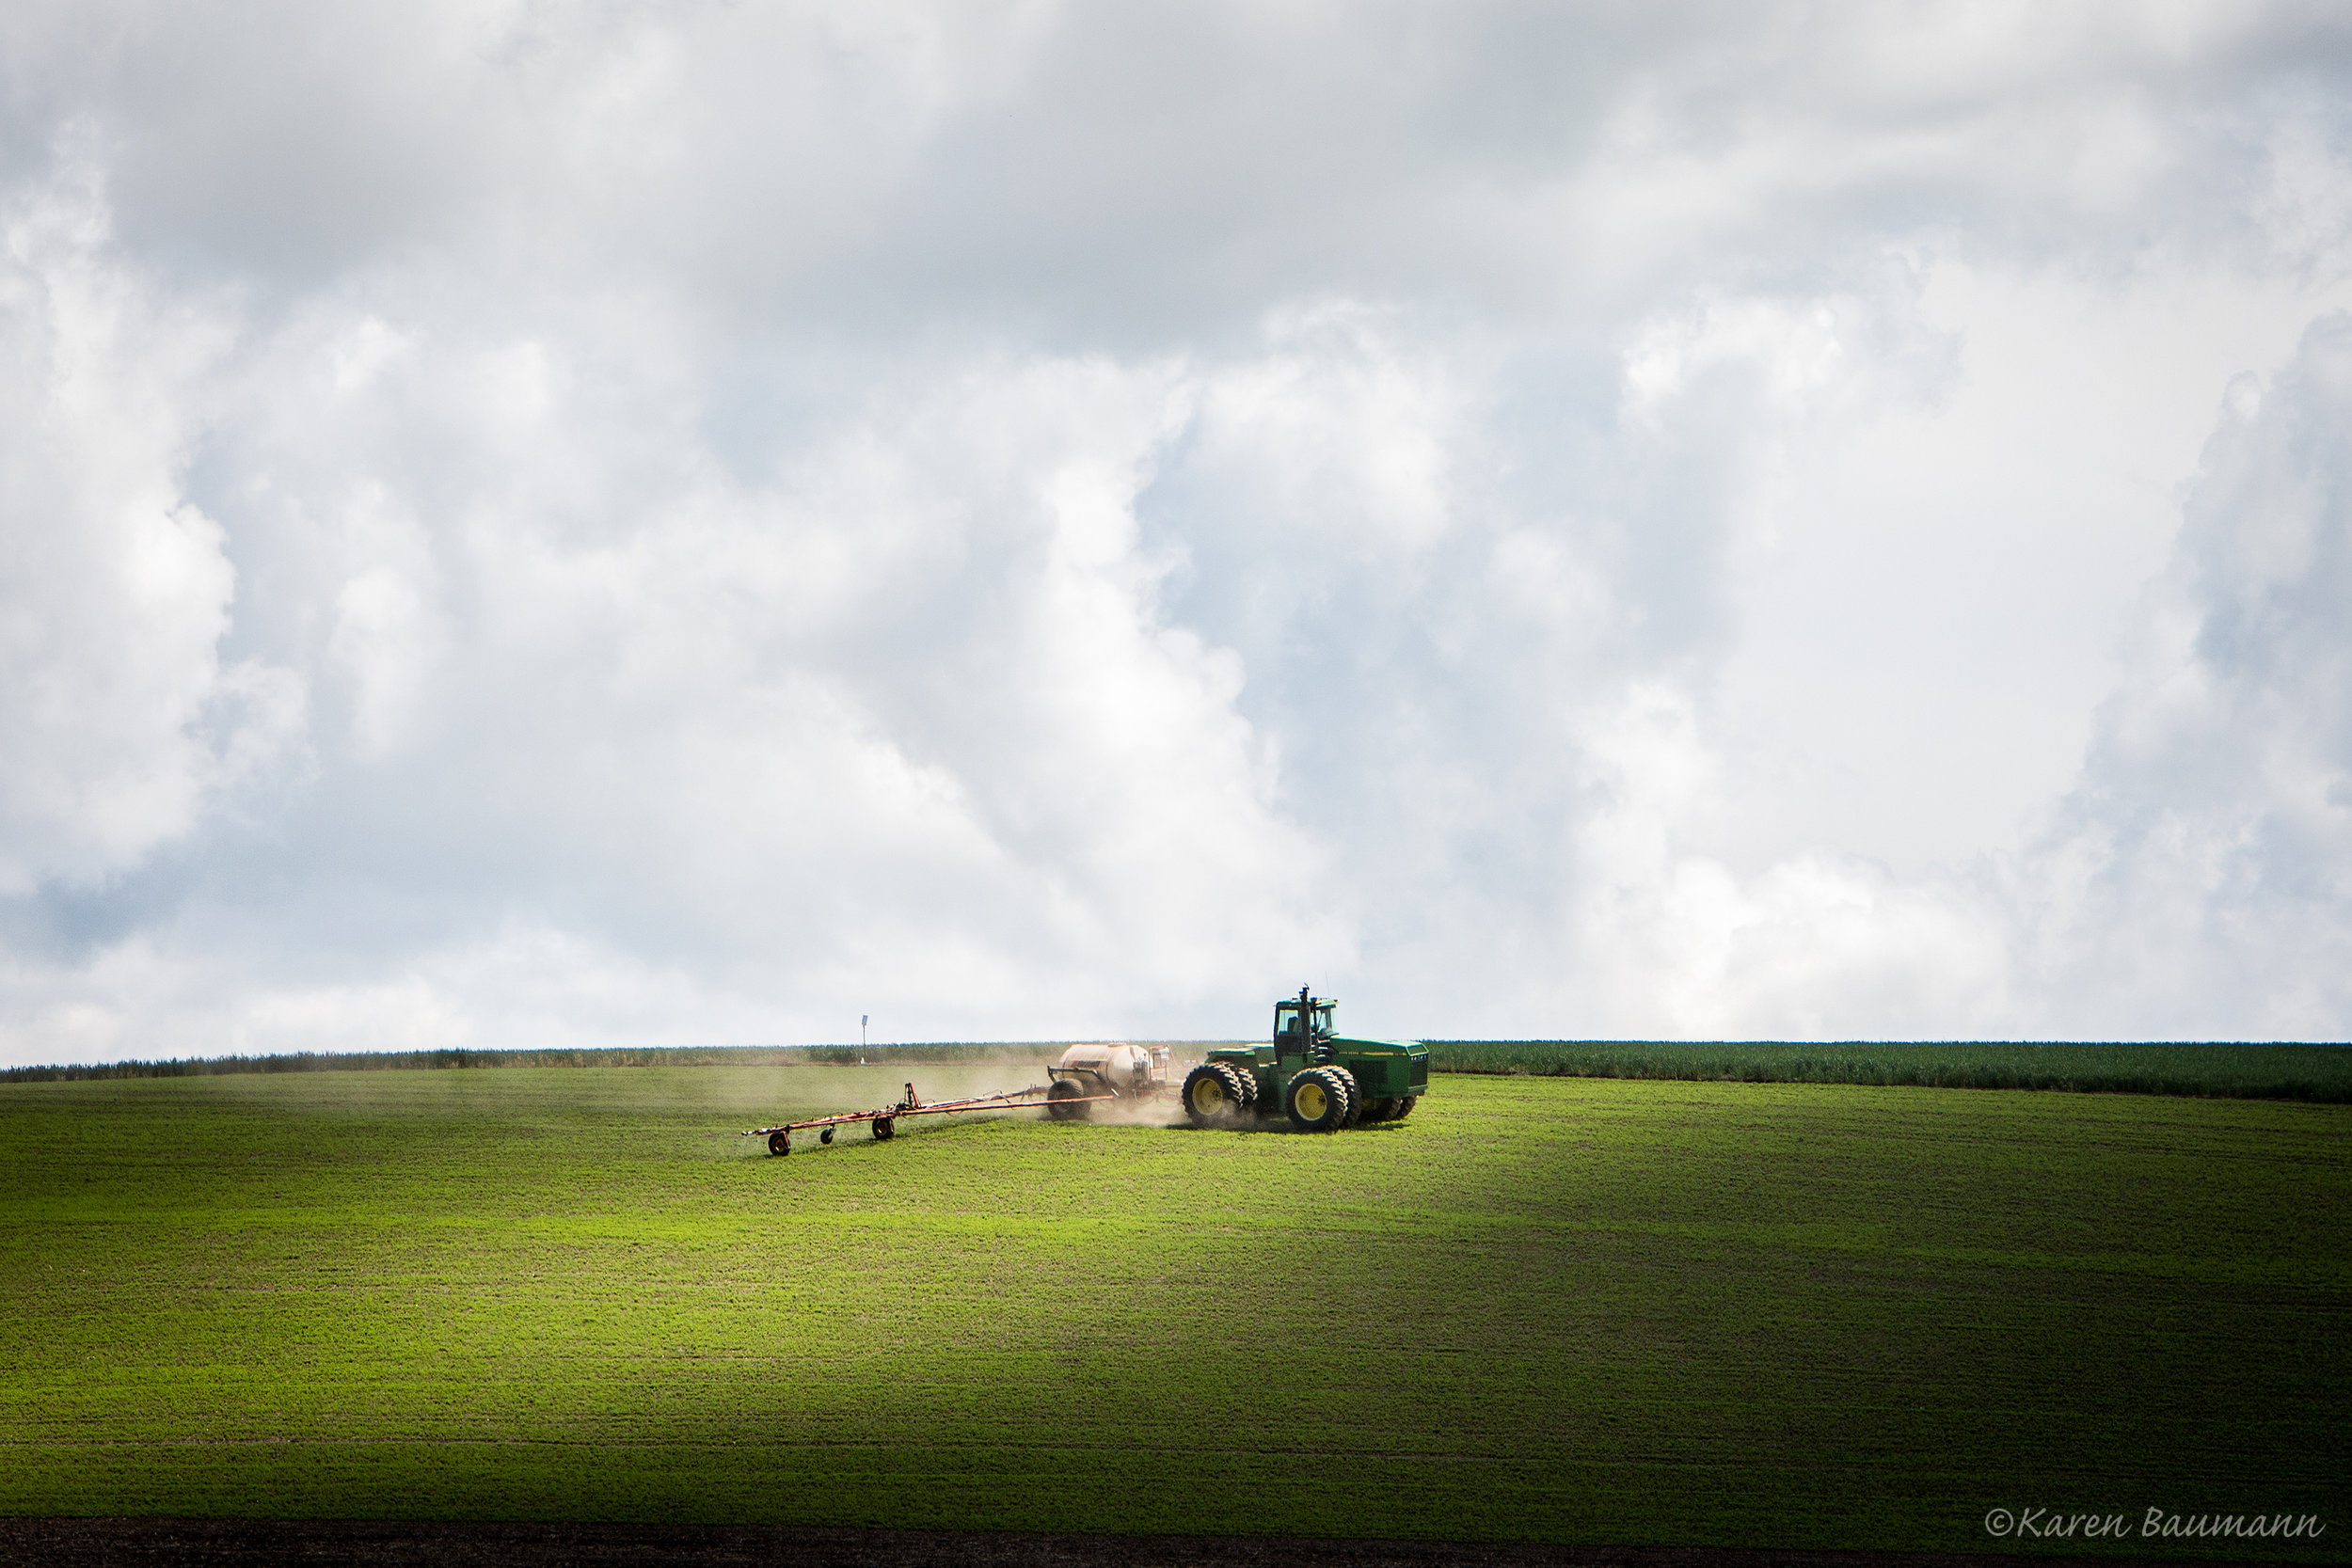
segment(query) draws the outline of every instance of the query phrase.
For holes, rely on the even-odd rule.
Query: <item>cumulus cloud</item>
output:
[[[1391,1033],[2341,1033],[2342,647],[2323,611],[2341,574],[2339,309],[2352,302],[2352,31],[2324,8],[1675,8],[897,5],[197,8],[124,3],[9,8],[0,48],[0,1053],[17,1059],[316,1047],[841,1037],[865,1011],[890,1036],[1223,1035],[1255,1027],[1262,993],[1311,979]]]
[[[2343,613],[2352,581],[2352,317],[2339,312],[2312,324],[2294,358],[2265,381],[2249,375],[2233,382],[2187,503],[2174,560],[2153,589],[2139,631],[2133,677],[2103,708],[2080,787],[2068,798],[2038,869],[2046,879],[2029,949],[2046,968],[2053,1005],[2075,1020],[2129,1016],[2192,1033],[2340,1036],[2352,1006],[2352,630]]]
[[[110,249],[103,204],[78,157],[51,183],[20,193],[0,211],[0,724],[11,742],[0,781],[0,895],[23,895],[49,878],[87,883],[135,867],[149,851],[194,828],[210,792],[277,750],[299,717],[301,688],[285,671],[222,661],[217,647],[229,623],[233,582],[223,530],[180,489],[208,367],[224,347],[222,329],[201,304],[168,299]]]

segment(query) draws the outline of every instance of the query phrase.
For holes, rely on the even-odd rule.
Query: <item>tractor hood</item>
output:
[[[1425,1053],[1427,1048],[1424,1043],[1418,1041],[1400,1041],[1342,1037],[1333,1037],[1327,1042],[1333,1050],[1361,1054],[1404,1054]]]

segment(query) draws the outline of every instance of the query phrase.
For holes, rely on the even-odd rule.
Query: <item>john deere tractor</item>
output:
[[[1428,1085],[1428,1051],[1424,1044],[1343,1038],[1333,1033],[1334,999],[1315,998],[1303,987],[1296,996],[1276,1003],[1272,1044],[1217,1049],[1185,1077],[1181,1095],[1194,1125],[1228,1124],[1283,1115],[1300,1131],[1332,1132],[1357,1124],[1401,1119],[1410,1113]]]

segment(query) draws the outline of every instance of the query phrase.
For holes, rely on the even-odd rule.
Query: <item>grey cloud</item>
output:
[[[2149,244],[2260,243],[2271,130],[2295,121],[2342,156],[2346,28],[2328,8],[2061,8],[2017,31],[1964,5],[1909,12],[1772,8],[1296,8],[1240,5],[1045,8],[529,8],[431,14],[403,8],[23,8],[12,109],[25,135],[74,124],[108,150],[123,231],[142,246],[241,278],[308,287],[391,258],[445,248],[519,293],[548,277],[691,278],[730,321],[1003,331],[1040,346],[1138,351],[1252,327],[1268,303],[1330,294],[1425,298],[1479,312],[1554,320],[1663,287],[1817,288],[1822,268],[1911,232],[2125,265]]]

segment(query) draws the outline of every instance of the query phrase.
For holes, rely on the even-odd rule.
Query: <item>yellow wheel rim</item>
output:
[[[1204,1077],[1194,1085],[1192,1094],[1193,1108],[1203,1115],[1213,1113],[1222,1105],[1224,1098],[1221,1084],[1213,1077]]]
[[[1310,1122],[1322,1120],[1328,1109],[1328,1098],[1322,1084],[1311,1081],[1297,1087],[1293,1101],[1304,1118]]]

